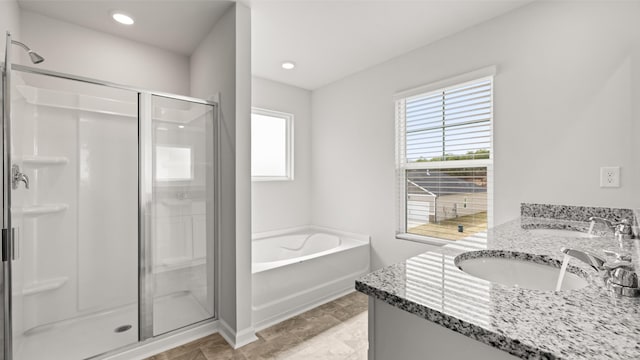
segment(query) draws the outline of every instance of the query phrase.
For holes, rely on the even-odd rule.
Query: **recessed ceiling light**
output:
[[[178,128],[182,129],[186,126],[183,125],[178,125]]]
[[[130,25],[134,24],[134,19],[130,16],[121,12],[116,12],[111,13],[112,18],[119,23],[126,25]]]
[[[296,66],[297,65],[293,62],[290,61],[286,61],[281,64],[281,67],[286,70],[291,70],[295,68]]]

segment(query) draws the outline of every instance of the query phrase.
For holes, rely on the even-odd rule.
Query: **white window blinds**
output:
[[[492,79],[485,79],[480,81],[447,89],[443,89],[432,93],[410,97],[397,102],[397,106],[401,107],[397,113],[403,114],[406,142],[404,149],[405,162],[465,160],[480,158],[488,158],[491,142],[492,94]]]
[[[493,77],[485,77],[479,79],[422,93],[414,93],[408,96],[397,98],[396,104],[398,203],[398,232],[420,236],[451,240],[460,240],[481,231],[487,231],[488,211],[491,207],[492,153]]]

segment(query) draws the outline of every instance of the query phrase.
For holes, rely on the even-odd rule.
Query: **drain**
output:
[[[123,325],[114,329],[114,332],[119,333],[121,333],[130,330],[132,327],[132,325]]]

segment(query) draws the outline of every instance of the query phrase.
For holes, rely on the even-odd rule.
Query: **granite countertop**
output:
[[[534,260],[560,267],[563,254],[559,251],[563,246],[602,254],[603,249],[634,254],[634,263],[638,261],[638,240],[617,241],[611,233],[604,237],[580,238],[570,236],[536,235],[532,228],[564,228],[587,232],[590,223],[566,220],[556,220],[533,217],[523,217],[488,231],[417,256],[371,273],[356,281],[357,290],[389,304],[489,345],[523,358],[574,359],[640,359],[640,299],[616,296],[604,287],[601,275],[588,266],[576,260],[570,262],[571,271],[587,278],[589,285],[579,290],[545,291],[509,287],[483,280],[464,273],[455,266],[453,258],[465,252],[483,250],[487,251],[504,250],[537,255]]]

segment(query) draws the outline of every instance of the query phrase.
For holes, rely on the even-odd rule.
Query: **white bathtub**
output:
[[[252,245],[253,320],[254,328],[259,330],[336,298],[353,290],[355,279],[369,272],[369,236],[343,232],[331,229],[312,226],[259,234],[254,234]]]

